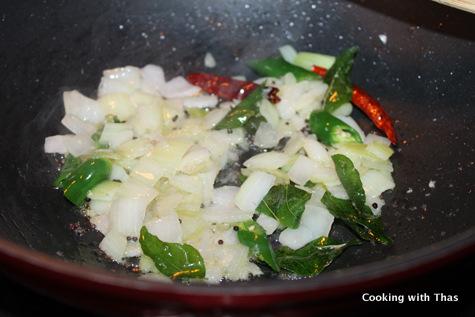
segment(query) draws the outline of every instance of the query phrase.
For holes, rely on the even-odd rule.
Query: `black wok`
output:
[[[228,312],[282,314],[342,311],[363,304],[362,293],[381,294],[397,286],[400,293],[409,292],[429,273],[456,270],[458,262],[473,253],[475,245],[474,182],[474,151],[475,15],[427,1],[400,0],[308,1],[203,1],[2,1],[0,5],[0,108],[0,139],[2,146],[0,162],[0,256],[0,267],[5,276],[59,301],[96,313],[111,314],[179,315],[188,312],[219,315]],[[388,234],[395,242],[389,246],[364,245],[349,250],[318,278],[288,281],[263,279],[217,286],[166,284],[136,279],[133,271],[106,260],[97,247],[101,235],[92,230],[85,219],[52,187],[57,161],[43,153],[43,141],[46,136],[67,132],[59,125],[63,115],[61,95],[64,90],[76,89],[93,97],[103,69],[129,65],[142,66],[151,63],[163,66],[169,78],[195,71],[204,71],[203,56],[211,51],[219,65],[212,71],[224,75],[253,74],[245,65],[246,60],[276,56],[278,47],[289,43],[299,50],[309,50],[335,55],[356,44],[360,47],[352,73],[353,81],[379,99],[394,120],[399,139],[394,158],[396,189],[387,195],[383,215]],[[374,129],[368,118],[356,111],[355,117],[368,132]]]

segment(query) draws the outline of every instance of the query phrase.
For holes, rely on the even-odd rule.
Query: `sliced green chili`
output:
[[[321,79],[321,76],[313,72],[300,67],[289,63],[282,58],[278,57],[278,58],[265,59],[259,60],[254,60],[247,62],[247,65],[251,67],[255,71],[262,76],[279,78],[290,72],[294,75],[297,81],[307,80],[312,79]]]
[[[309,123],[311,131],[314,133],[321,142],[329,146],[331,146],[337,143],[348,142],[353,142],[362,143],[362,140],[358,132],[353,128],[341,120],[332,115],[326,111],[312,111],[310,118]]]
[[[58,175],[54,183],[55,188],[56,187],[62,187],[62,184],[64,180],[68,178],[75,169],[80,165],[81,165],[82,161],[80,157],[76,157],[68,153],[64,159],[64,162]]]
[[[88,191],[90,190],[100,183],[108,178],[111,172],[112,166],[110,161],[104,158],[98,158],[94,159],[90,159],[79,166],[69,174],[66,178],[62,180],[62,185],[65,197],[74,204],[78,206],[83,204],[87,196]]]

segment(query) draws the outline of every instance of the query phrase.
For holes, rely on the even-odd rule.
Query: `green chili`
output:
[[[321,142],[329,146],[331,146],[337,143],[348,142],[353,142],[362,143],[362,139],[357,131],[341,120],[332,115],[326,111],[312,111],[310,118],[309,123],[311,131],[314,133]]]
[[[73,156],[74,155],[69,154],[68,153],[64,159],[64,162],[58,175],[54,183],[55,188],[56,187],[62,187],[63,185],[63,181],[68,178],[71,174],[82,162],[81,158]]]
[[[259,60],[254,60],[247,62],[247,65],[251,67],[255,71],[262,76],[279,78],[290,72],[294,75],[298,82],[299,81],[313,79],[321,79],[321,76],[313,72],[289,63],[282,58],[278,57],[278,58],[265,59]]]
[[[111,172],[112,166],[110,161],[104,158],[97,158],[95,159],[89,159],[72,171],[66,178],[62,180],[62,185],[65,197],[74,204],[78,206],[83,204],[87,196],[88,191],[90,190],[100,183],[108,178]]]

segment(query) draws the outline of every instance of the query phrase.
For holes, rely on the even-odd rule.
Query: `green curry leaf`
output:
[[[159,271],[170,278],[205,278],[206,271],[203,258],[195,248],[188,244],[172,243],[167,243],[160,240],[157,236],[150,234],[145,226],[142,226],[140,234],[140,244],[145,255],[151,258]]]
[[[353,240],[347,243],[343,243],[335,239],[328,237],[321,237],[310,242],[301,248],[296,250],[293,250],[287,247],[281,247],[275,251],[277,261],[280,267],[298,274],[299,275],[309,277],[317,275],[347,248],[351,246],[361,244],[361,241],[357,240]]]
[[[284,226],[295,229],[298,228],[301,216],[305,209],[305,203],[311,198],[311,194],[291,184],[281,184],[272,187],[256,209],[257,212],[263,213],[278,220]]]
[[[270,243],[267,237],[265,230],[256,222],[252,220],[249,220],[238,224],[239,230],[237,233],[240,243],[241,243],[249,248],[249,253],[258,259],[258,260],[266,263],[272,268],[278,272],[281,271],[275,259],[275,255]]]
[[[329,87],[325,98],[324,105],[325,110],[332,113],[342,105],[351,101],[353,94],[353,87],[351,82],[350,73],[354,61],[354,57],[359,48],[355,46],[349,49],[337,57],[333,65],[327,72],[325,76],[324,81]]]

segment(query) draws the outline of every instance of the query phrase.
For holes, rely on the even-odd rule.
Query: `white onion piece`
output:
[[[165,75],[163,70],[160,66],[149,64],[141,68],[140,72],[143,79],[146,83],[158,91],[162,95],[165,88],[166,81],[165,79]]]
[[[114,199],[128,197],[140,199],[144,199],[146,206],[159,194],[158,190],[153,187],[142,182],[141,181],[131,177],[130,177],[125,181],[121,185],[114,194]]]
[[[242,210],[247,211],[254,211],[268,192],[273,185],[276,178],[274,175],[271,175],[261,171],[254,171],[244,182],[239,189],[234,199],[234,203]]]
[[[386,137],[385,137],[371,133],[367,135],[364,142],[365,144],[369,144],[373,142],[374,141],[379,141],[383,143],[387,146],[389,147],[391,145],[391,141]]]
[[[104,238],[99,245],[100,249],[102,250],[110,257],[114,260],[120,262],[124,254],[125,249],[127,245],[127,237],[119,233],[115,229],[107,233]]]
[[[65,114],[65,115],[61,121],[61,123],[73,133],[76,134],[85,134],[90,135],[94,134],[97,130],[97,126],[89,122],[82,120],[71,114]]]
[[[201,193],[203,186],[201,180],[198,176],[192,175],[181,174],[177,174],[169,177],[169,184],[178,188],[183,191],[190,193]]]
[[[136,108],[132,102],[129,94],[119,92],[119,93],[108,94],[101,97],[97,100],[102,106],[108,114],[116,115],[119,120],[127,120],[132,117],[136,114]]]
[[[139,242],[137,241],[132,240],[128,240],[128,242],[124,251],[124,257],[138,257],[142,255],[142,250]]]
[[[334,220],[334,216],[330,214],[328,210],[322,207],[314,206],[306,204],[305,210],[302,215],[300,222],[300,226],[306,227],[312,234],[312,240],[324,236],[328,236],[331,229],[332,224]]]
[[[116,134],[126,130],[130,130],[130,126],[126,123],[120,123],[106,122],[104,126],[103,130],[99,139],[99,143],[104,145],[108,145],[109,143],[110,138],[115,136]]]
[[[119,181],[121,182],[125,182],[129,177],[128,173],[125,171],[123,167],[117,164],[113,163],[111,173],[109,177],[109,180]]]
[[[294,250],[298,249],[302,247],[309,242],[313,240],[313,235],[310,230],[303,226],[299,226],[297,229],[287,228],[282,231],[279,237],[279,242],[284,246],[286,246]]]
[[[329,156],[327,151],[324,145],[317,141],[315,135],[312,134],[305,138],[304,137],[304,142],[303,147],[306,153],[309,158],[314,160],[320,162],[327,160],[328,160]]]
[[[133,139],[123,143],[117,146],[116,151],[120,154],[126,158],[130,159],[134,159],[142,156],[146,154],[152,150],[153,146],[148,138],[138,138],[137,139]]]
[[[97,101],[87,97],[83,95],[76,90],[71,91],[67,91],[63,93],[63,101],[66,114],[72,115],[82,120],[90,122],[94,124],[104,121],[105,117],[108,113],[106,109]]]
[[[182,243],[182,231],[180,222],[178,216],[176,212],[173,212],[168,215],[162,218],[154,218],[146,222],[145,225],[150,233],[157,236],[160,240],[165,242],[172,243]]]
[[[163,89],[162,94],[167,98],[175,98],[188,97],[200,93],[201,89],[200,87],[190,84],[185,78],[181,76],[177,76],[166,83]]]
[[[63,141],[65,137],[65,135],[53,135],[55,136],[50,136],[45,138],[44,149],[45,153],[50,153],[67,154],[68,152],[66,146]]]
[[[111,207],[111,201],[94,199],[89,202],[89,206],[90,210],[94,212],[97,215],[103,214],[109,212]]]
[[[155,202],[154,207],[153,211],[156,216],[160,217],[164,217],[166,216],[175,210],[180,204],[183,200],[184,194],[167,194],[169,195],[164,195],[160,197],[156,203]]]
[[[108,141],[109,147],[112,150],[116,150],[120,145],[133,139],[134,135],[133,131],[129,130],[125,130],[117,133],[111,136],[110,137]]]
[[[240,222],[252,219],[254,212],[253,210],[240,210],[237,206],[233,205],[215,205],[211,204],[211,205],[202,209],[202,216],[206,221],[214,223],[229,223]]]
[[[208,51],[205,55],[204,62],[205,67],[212,68],[216,67],[216,61],[213,55],[209,52]]]
[[[181,161],[178,169],[183,172],[187,174],[193,174],[198,172],[207,166],[210,159],[210,151],[206,148],[202,146],[198,145],[193,145],[183,157]]]
[[[150,104],[142,104],[137,106],[137,112],[134,118],[133,123],[133,128],[135,132],[138,136],[158,130],[160,133],[163,125],[162,111],[162,107],[157,103],[152,103]]]
[[[282,57],[286,61],[292,64],[297,56],[298,53],[294,47],[290,45],[284,45],[280,47],[279,46],[279,51]]]
[[[266,230],[266,234],[269,235],[271,234],[278,228],[279,224],[278,220],[275,219],[264,214],[260,214],[256,221],[256,222],[260,225]]]
[[[342,104],[340,107],[338,107],[333,113],[332,111],[332,115],[337,116],[350,116],[351,112],[352,114],[353,107],[351,103],[350,102]]]
[[[109,215],[110,222],[114,230],[125,236],[138,237],[142,226],[148,201],[147,197],[134,196],[130,197],[124,197],[112,200],[112,203]]]
[[[86,154],[87,152],[95,147],[95,142],[91,139],[90,135],[84,134],[80,134],[76,135],[71,135],[63,137],[63,142],[67,150],[67,152],[76,157]]]
[[[207,207],[203,209],[203,218],[210,222],[229,223],[243,221],[251,219],[253,215],[253,210],[242,210],[236,206],[234,202],[234,198],[239,191],[239,187],[233,186],[223,186],[218,188],[214,189],[212,203]]]
[[[300,151],[305,144],[305,140],[304,136],[300,133],[294,133],[287,142],[283,150],[284,154],[291,155],[295,154]]]
[[[105,235],[108,233],[109,229],[109,215],[108,213],[104,213],[96,216],[92,216],[90,219],[91,224],[95,227],[94,228]]]
[[[129,175],[132,177],[137,179],[146,184],[150,186],[154,186],[157,182],[165,173],[165,169],[153,159],[148,157],[142,157],[130,172]]]
[[[311,176],[314,172],[315,167],[316,163],[314,161],[303,155],[299,155],[297,159],[294,163],[290,169],[287,174],[290,179],[295,183],[303,186],[309,181]]]
[[[271,148],[277,145],[282,137],[282,134],[275,128],[270,124],[266,122],[262,122],[256,132],[254,139],[254,145],[261,148]]]
[[[279,113],[276,108],[268,99],[265,98],[260,101],[259,109],[260,113],[266,120],[271,126],[275,127],[277,126],[280,119],[279,117]]]
[[[253,169],[263,168],[272,169],[277,169],[287,164],[291,161],[291,157],[283,153],[275,151],[271,151],[269,152],[263,152],[253,156],[244,162],[243,165],[248,168]]]
[[[140,69],[136,67],[130,66],[122,67],[106,70],[103,72],[103,76],[99,85],[98,92],[98,96],[100,97],[108,94],[120,92],[130,93],[140,88],[141,86],[141,82]]]
[[[212,95],[200,95],[202,96],[198,96],[188,97],[183,100],[183,104],[185,108],[201,108],[199,109],[208,108],[215,108],[218,103],[218,99],[216,96]]]
[[[391,175],[391,173],[383,171],[374,170],[370,170],[365,173],[361,175],[361,180],[367,197],[376,197],[382,194],[384,191],[392,189],[395,187],[395,183]]]
[[[220,168],[219,164],[214,162],[207,165],[206,169],[202,170],[197,176],[200,177],[202,185],[203,185],[202,190],[202,203],[206,206],[210,204],[213,198],[214,190],[214,185]]]
[[[92,200],[96,200],[111,201],[113,198],[115,193],[121,185],[120,183],[112,181],[107,180],[102,182],[97,185],[91,190],[88,192],[87,197]]]
[[[221,205],[233,205],[234,203],[234,198],[238,191],[239,191],[239,187],[235,186],[224,186],[216,188],[215,187],[213,194],[213,198],[212,200],[214,204]]]

